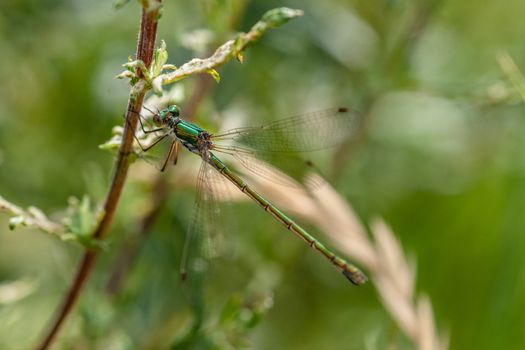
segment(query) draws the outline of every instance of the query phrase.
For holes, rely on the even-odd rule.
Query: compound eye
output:
[[[168,107],[168,109],[172,114],[173,116],[178,117],[179,117],[180,113],[178,106],[174,105],[172,105]]]
[[[160,118],[159,114],[155,114],[152,119],[155,125],[160,126],[161,124],[161,116]]]

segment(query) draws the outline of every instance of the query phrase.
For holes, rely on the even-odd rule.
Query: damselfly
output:
[[[229,181],[294,234],[302,239],[313,249],[322,255],[352,283],[358,285],[364,283],[367,278],[359,269],[334,253],[269,201],[251,187],[241,177],[236,174],[216,155],[221,153],[234,156],[245,165],[247,157],[255,157],[259,154],[279,152],[288,153],[317,150],[340,144],[350,136],[355,130],[357,114],[346,108],[336,108],[319,111],[274,122],[264,126],[239,128],[216,134],[212,134],[196,125],[184,120],[180,115],[179,107],[172,105],[153,115],[152,119],[157,128],[145,130],[141,120],[141,125],[144,133],[162,133],[147,148],[141,147],[145,152],[167,137],[172,138],[169,153],[162,167],[162,171],[170,161],[176,160],[179,145],[201,157],[202,161],[197,181],[196,214],[192,225],[189,230],[183,254],[182,275],[186,275],[186,263],[191,245],[198,232],[201,220],[205,220],[206,202],[214,199],[213,176],[221,176]],[[226,145],[220,143],[229,141],[234,143]]]

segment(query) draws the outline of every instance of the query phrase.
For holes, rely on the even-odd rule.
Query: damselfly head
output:
[[[174,117],[177,118],[179,117],[180,113],[179,107],[175,105],[170,105],[165,109],[154,115],[153,115],[152,119],[155,124],[155,125],[160,126],[167,124],[170,119]]]

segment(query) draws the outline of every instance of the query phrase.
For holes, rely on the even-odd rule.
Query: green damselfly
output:
[[[172,138],[170,149],[162,167],[163,171],[171,160],[176,162],[179,144],[201,157],[202,161],[197,180],[197,196],[194,221],[189,230],[183,254],[182,275],[186,275],[186,263],[192,241],[201,225],[200,221],[205,219],[206,203],[214,200],[213,177],[219,176],[229,181],[289,230],[304,241],[313,249],[322,255],[352,283],[358,285],[363,283],[368,279],[359,269],[334,253],[269,201],[251,187],[239,176],[234,173],[215,153],[221,153],[234,156],[246,167],[253,163],[249,159],[261,153],[289,153],[318,150],[339,144],[348,138],[355,130],[357,114],[346,108],[336,108],[319,111],[274,122],[263,126],[239,128],[216,134],[212,134],[196,125],[181,118],[179,108],[175,105],[171,105],[165,109],[153,114],[152,120],[156,127],[146,131],[139,115],[139,120],[145,134],[162,132],[147,148],[141,147],[145,152],[167,137]],[[233,142],[233,144],[221,145],[221,142]]]

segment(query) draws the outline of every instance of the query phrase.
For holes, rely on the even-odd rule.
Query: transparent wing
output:
[[[193,217],[188,230],[183,250],[180,271],[184,286],[183,290],[196,318],[196,325],[201,321],[205,307],[204,288],[204,283],[211,269],[210,260],[225,251],[222,242],[222,229],[224,225],[223,215],[219,211],[219,201],[226,201],[229,194],[230,187],[222,175],[209,164],[203,160],[197,177],[196,196],[193,213]]]
[[[203,219],[205,216],[206,198],[204,194],[206,190],[204,176],[205,178],[206,166],[204,162],[203,162],[198,173],[196,191],[196,197],[193,210],[193,218],[187,233],[182,254],[181,265],[180,270],[182,279],[186,280],[189,268],[192,272],[199,269],[198,267],[199,263],[192,262],[190,266],[189,257],[195,255],[196,251],[200,251],[200,241],[205,230]],[[199,270],[204,270],[204,265],[203,267]]]
[[[230,140],[241,143],[251,149],[266,152],[291,152],[313,151],[337,145],[352,136],[356,129],[359,116],[358,112],[345,108],[332,108],[293,117],[257,127],[237,128],[212,136],[213,141]]]
[[[214,148],[215,152],[226,154],[234,158],[238,164],[242,165],[247,170],[260,177],[277,184],[293,188],[302,188],[302,185],[293,178],[287,175],[269,163],[269,160],[265,159],[264,154],[258,154],[257,152],[240,147],[235,146],[219,147]]]
[[[200,168],[197,179],[197,193],[194,208],[193,218],[188,231],[182,255],[181,270],[181,275],[184,281],[188,275],[194,274],[198,276],[203,274],[206,271],[209,259],[217,256],[221,250],[222,237],[221,228],[223,227],[222,222],[222,218],[217,201],[226,196],[228,191],[226,181],[211,165],[203,161]]]

